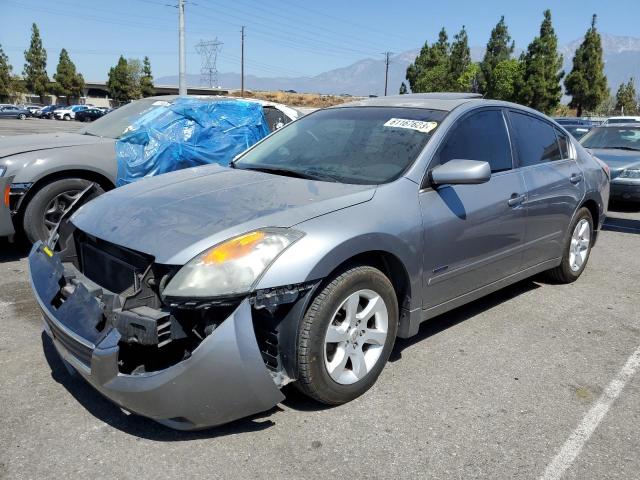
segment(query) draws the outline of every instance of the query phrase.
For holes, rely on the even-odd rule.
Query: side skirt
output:
[[[496,291],[542,272],[558,266],[561,262],[561,258],[556,258],[538,264],[516,273],[497,281],[474,290],[435,306],[427,309],[422,309],[421,315],[411,315],[407,327],[399,330],[398,337],[403,338],[408,338],[417,334],[421,323],[456,308],[485,296]]]

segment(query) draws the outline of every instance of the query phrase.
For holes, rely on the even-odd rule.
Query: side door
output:
[[[510,123],[518,164],[523,175],[527,193],[525,205],[527,213],[523,267],[530,267],[561,256],[563,244],[573,215],[585,194],[585,183],[583,173],[576,159],[575,150],[566,134],[545,119],[522,111],[509,110]]]
[[[419,197],[423,220],[424,238],[423,269],[425,292],[424,308],[434,307],[515,273],[520,269],[524,236],[525,210],[522,206],[525,196],[524,181],[520,172],[513,168],[512,150],[505,116],[502,108],[488,108],[473,111],[460,119],[453,125],[431,161],[429,169],[453,159],[465,159],[487,161],[493,172],[488,182],[474,185],[445,185],[432,188],[424,184]]]

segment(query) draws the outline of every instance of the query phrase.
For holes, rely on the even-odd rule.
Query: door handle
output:
[[[526,195],[522,194],[523,195],[518,195],[517,193],[513,193],[509,199],[508,200],[508,204],[510,207],[514,207],[519,205],[523,203],[526,199]]]
[[[583,175],[584,174],[580,173],[579,174],[573,173],[570,178],[570,182],[573,184],[577,184],[583,180]]]

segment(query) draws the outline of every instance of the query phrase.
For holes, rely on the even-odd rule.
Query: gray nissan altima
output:
[[[426,94],[370,99],[317,111],[282,128],[237,157],[228,168],[217,166],[200,167],[159,176],[108,192],[73,212],[73,206],[47,243],[36,243],[29,257],[32,286],[44,318],[44,328],[67,366],[122,408],[182,430],[209,427],[269,409],[284,399],[281,388],[291,382],[311,398],[329,405],[343,404],[365,393],[379,377],[397,338],[415,336],[422,322],[534,274],[545,272],[556,282],[573,282],[583,273],[606,213],[609,191],[608,168],[589,153],[560,126],[539,112],[511,103],[484,100],[473,94]]]

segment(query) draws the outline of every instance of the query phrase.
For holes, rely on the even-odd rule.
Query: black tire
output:
[[[559,283],[571,283],[577,280],[584,270],[588,262],[593,241],[594,235],[593,218],[590,212],[587,208],[583,207],[578,211],[570,225],[566,241],[563,250],[563,257],[560,265],[552,269],[547,272],[548,277],[553,281]],[[570,259],[572,244],[572,236],[576,226],[583,220],[588,221],[589,235],[589,243],[586,252],[586,258],[579,268],[575,270],[571,268]]]
[[[27,118],[25,114],[21,113],[20,115],[19,113],[18,119],[21,120],[26,120],[26,118]]]
[[[30,198],[24,210],[23,221],[23,229],[29,241],[33,243],[39,240],[46,241],[49,236],[49,231],[45,222],[45,212],[50,203],[57,197],[62,194],[70,192],[78,192],[83,190],[89,186],[92,182],[88,180],[79,178],[65,178],[63,179],[55,180],[42,186]],[[97,184],[92,194],[86,199],[87,201],[105,192]]]
[[[71,116],[69,114],[65,114],[63,118],[65,121],[69,121],[71,120]]]
[[[399,312],[396,294],[390,281],[381,271],[369,266],[355,266],[328,280],[312,302],[303,319],[297,335],[297,351],[298,381],[293,384],[306,395],[320,402],[331,405],[338,405],[351,401],[366,392],[375,382],[387,362],[395,341],[399,318]],[[325,365],[325,335],[335,313],[349,295],[363,289],[373,290],[385,301],[388,314],[388,329],[382,352],[373,367],[362,379],[350,384],[341,384],[332,379]]]

